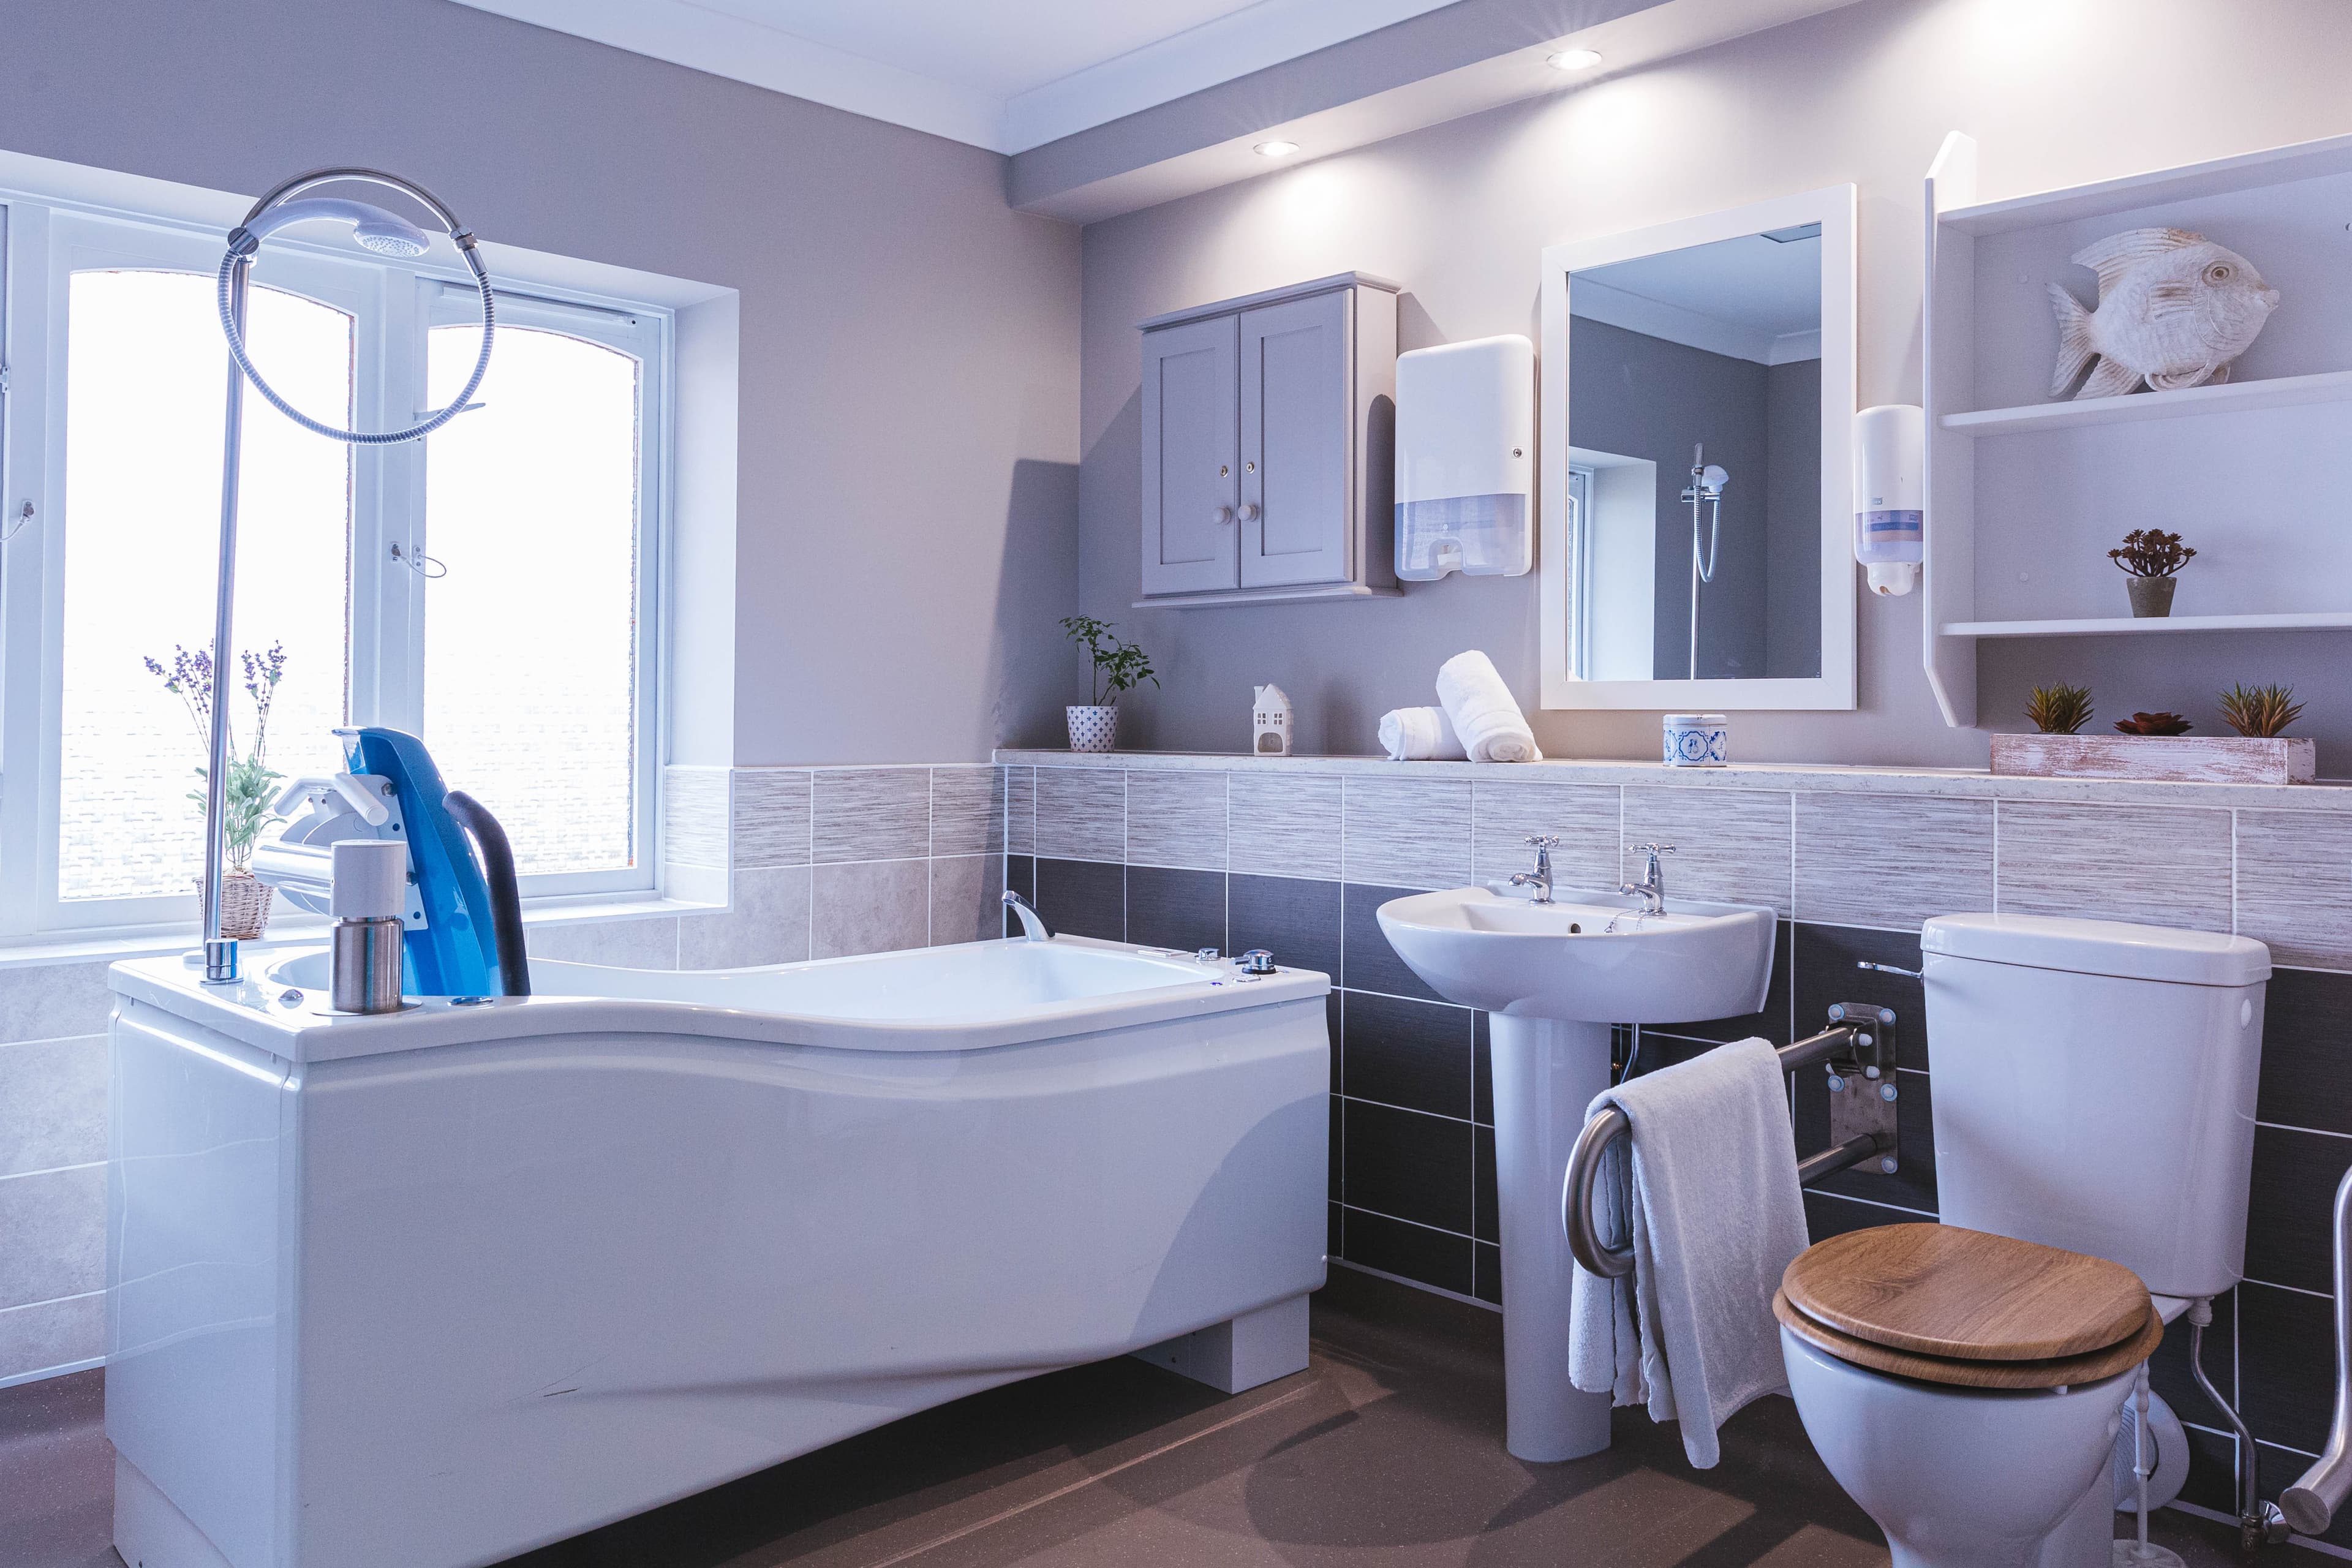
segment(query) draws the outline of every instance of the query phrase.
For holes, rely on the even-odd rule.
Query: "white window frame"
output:
[[[223,250],[217,227],[0,190],[0,364],[8,374],[0,403],[0,531],[6,569],[0,575],[0,942],[171,931],[194,927],[194,893],[70,901],[58,897],[65,568],[66,342],[71,272],[96,267],[137,267],[213,275]],[[641,361],[633,866],[618,870],[530,875],[520,889],[528,904],[646,897],[660,887],[659,797],[666,728],[665,608],[674,478],[674,321],[671,310],[496,273],[501,322],[558,330],[627,352]],[[426,547],[423,510],[429,442],[352,448],[350,719],[414,731],[420,727],[425,582],[389,552]],[[478,298],[462,268],[422,262],[392,265],[278,237],[257,258],[253,282],[315,299],[353,317],[353,417],[361,429],[409,423],[408,389],[421,401],[429,326],[478,319]],[[247,416],[267,408],[248,390]]]

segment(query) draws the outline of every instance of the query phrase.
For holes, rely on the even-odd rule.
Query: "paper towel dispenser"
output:
[[[1533,564],[1532,495],[1535,447],[1535,351],[1525,336],[1505,335],[1413,351],[1397,357],[1395,572],[1400,578],[1428,582],[1457,571],[1469,574],[1524,575]]]

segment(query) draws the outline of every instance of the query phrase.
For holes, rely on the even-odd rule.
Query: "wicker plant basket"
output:
[[[230,871],[224,875],[222,888],[222,937],[243,941],[260,939],[266,932],[271,910],[274,889],[248,872]],[[202,886],[199,882],[199,920],[201,916]]]

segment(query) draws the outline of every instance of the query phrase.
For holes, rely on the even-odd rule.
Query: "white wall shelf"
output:
[[[1976,203],[1976,144],[1958,132],[1947,138],[1927,178],[1924,400],[1928,420],[1924,530],[1923,662],[1948,724],[1975,726],[1979,639],[2294,630],[2352,631],[2352,610],[2312,610],[2315,586],[2352,577],[2352,531],[2317,525],[2311,473],[2352,447],[2352,289],[2345,270],[2344,212],[2352,206],[2352,135],[1997,202]],[[2153,226],[2191,229],[2242,254],[2282,295],[2275,314],[2222,384],[2074,401],[2048,398],[2059,336],[2048,293],[2053,283],[2090,305],[2096,279],[2072,258],[2116,233]],[[2107,553],[2129,529],[2178,531],[2199,553],[2189,574],[2198,604],[2231,605],[2230,613],[2137,619],[2116,615],[2124,595]]]
[[[2352,400],[2352,370],[2070,401],[2063,401],[1942,415],[1940,427],[1976,437],[1994,436],[2294,406]]]
[[[2091,636],[2250,630],[2321,630],[2352,628],[2352,610],[2343,611],[2263,613],[2143,617],[2098,617],[1947,623],[1938,629],[1947,637],[1982,638]]]

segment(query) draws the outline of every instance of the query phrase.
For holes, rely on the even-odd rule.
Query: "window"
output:
[[[287,777],[336,767],[335,725],[378,722],[422,734],[452,787],[467,789],[500,817],[515,845],[526,898],[651,889],[658,736],[654,628],[665,479],[667,312],[501,292],[497,346],[476,407],[420,444],[354,447],[306,432],[247,392],[233,657],[283,660],[268,718],[266,763]],[[7,557],[0,713],[0,861],[35,872],[0,879],[0,933],[189,922],[202,857],[202,731],[164,677],[211,643],[226,358],[215,310],[215,236],[16,201],[5,206],[11,394],[5,405],[9,500],[40,498]],[[374,430],[406,424],[461,387],[479,346],[478,300],[469,283],[297,241],[273,241],[257,264],[248,317],[253,354],[278,391],[314,417]],[[248,746],[257,710],[234,664],[233,733]]]

